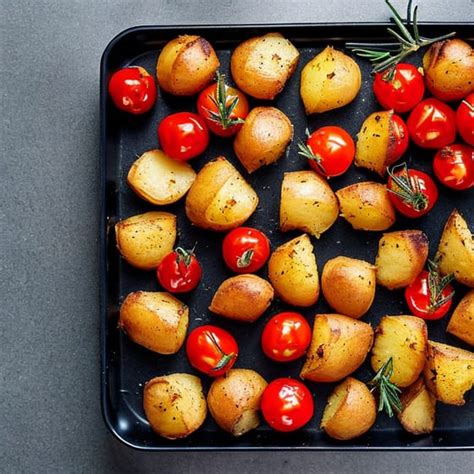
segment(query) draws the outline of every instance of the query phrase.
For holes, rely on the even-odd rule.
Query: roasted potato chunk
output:
[[[474,346],[474,290],[470,290],[462,299],[454,311],[447,326],[447,332],[457,337],[470,345]]]

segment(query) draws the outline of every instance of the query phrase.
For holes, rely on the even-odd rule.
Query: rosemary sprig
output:
[[[379,394],[379,402],[378,411],[385,411],[389,417],[393,417],[394,411],[400,412],[402,408],[401,402],[398,394],[402,391],[394,384],[390,380],[393,373],[393,361],[391,356],[379,370],[372,380],[367,383],[371,387],[370,392],[377,390]]]
[[[299,150],[298,153],[300,155],[306,157],[306,158],[315,162],[323,173],[323,174],[327,174],[322,163],[322,157],[314,153],[310,145],[304,144],[303,142],[299,141],[297,145]]]
[[[393,67],[407,57],[421,48],[449,38],[457,34],[453,32],[433,38],[428,38],[420,35],[418,27],[418,5],[412,9],[412,0],[408,0],[407,11],[407,18],[405,22],[389,0],[384,0],[392,14],[391,19],[395,24],[399,31],[392,28],[387,28],[387,32],[398,41],[394,43],[382,43],[378,44],[364,43],[346,43],[346,47],[358,55],[371,61],[373,65],[373,72],[377,73]]]
[[[448,295],[444,296],[443,295],[444,290],[448,287],[449,284],[454,278],[453,272],[443,277],[439,272],[438,261],[436,260],[432,261],[428,259],[428,286],[430,298],[430,303],[427,309],[430,313],[434,312],[443,305],[452,299],[455,291],[451,291]]]
[[[427,208],[429,204],[429,198],[422,192],[419,181],[416,177],[410,177],[406,163],[402,163],[391,168],[391,170],[387,167],[387,173],[396,185],[398,189],[388,189],[389,192],[399,197],[407,205],[419,212]],[[398,171],[399,168],[403,169],[399,174]]]

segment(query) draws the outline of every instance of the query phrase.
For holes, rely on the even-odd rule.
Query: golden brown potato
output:
[[[454,311],[449,321],[447,328],[447,332],[457,337],[470,345],[474,346],[474,290],[470,290],[462,299]]]
[[[454,101],[462,99],[474,91],[474,50],[469,44],[458,38],[454,38],[435,43],[428,49],[423,58],[423,63],[425,82],[431,93],[436,97],[444,101]]]
[[[232,369],[224,375],[215,379],[210,388],[207,399],[210,413],[218,425],[224,430],[235,436],[239,436],[259,426],[260,422],[259,413],[262,394],[267,385],[266,380],[253,370],[243,369]]]
[[[337,314],[317,314],[315,318],[311,344],[307,354],[307,358],[300,374],[301,378],[317,382],[335,382],[340,380],[352,373],[363,363],[372,345],[374,335],[372,327],[367,323],[345,316]]]
[[[309,233],[317,238],[324,232],[330,228],[337,219],[339,211],[338,201],[328,182],[314,171],[307,170],[284,173],[281,189],[280,210],[280,228],[283,232],[298,229]]]
[[[265,165],[268,165],[278,160],[284,153],[293,136],[293,125],[287,116],[277,108],[273,107],[256,107],[250,111],[242,127],[237,134],[233,144],[235,153],[239,160],[250,174]]]
[[[258,204],[258,196],[235,168],[223,156],[218,158],[206,164],[199,172],[187,195],[185,208],[187,216],[192,223],[200,227],[217,231],[225,231],[239,226],[245,222],[255,210]]]
[[[242,91],[258,99],[272,99],[283,90],[284,86],[295,70],[299,59],[299,52],[291,42],[278,33],[269,33],[263,36],[251,38],[239,45],[232,54],[230,67],[233,79]]]
[[[181,347],[185,338],[189,320],[189,309],[186,305],[170,294],[165,292],[151,292],[138,291],[129,294],[124,300],[120,309],[120,316],[118,325],[134,342],[160,354],[175,354]]]
[[[427,327],[424,320],[413,316],[402,315],[400,316],[383,316],[375,332],[375,338],[372,350],[371,364],[374,371],[378,372],[391,356],[393,361],[393,373],[391,377],[391,382],[400,387],[407,387],[416,381],[423,369],[425,362],[425,356],[427,345]]]
[[[321,280],[321,286],[324,297],[330,306],[339,313],[355,318],[359,318],[367,312],[372,304],[375,296],[376,284],[376,274],[375,267],[369,263],[364,261],[343,256],[339,256],[327,261],[323,269]]]
[[[283,244],[273,251],[268,262],[268,272],[270,281],[274,288],[277,295],[284,301],[291,305],[307,307],[315,304],[319,296],[319,279],[316,258],[313,252],[313,246],[307,234],[304,234]]]
[[[429,244],[427,236],[421,230],[403,230],[383,234],[379,242],[378,253],[376,258],[377,278],[377,283],[389,289],[396,289],[406,287],[412,283],[423,269],[428,256]]]
[[[424,368],[424,375],[426,384],[428,388],[438,400],[446,404],[457,405],[465,405],[464,394],[474,386],[474,353],[469,351],[445,344],[432,341],[428,341],[426,364]]]
[[[208,41],[199,36],[191,35],[184,35],[176,38],[167,43],[162,50],[158,58],[156,70],[158,83],[162,89],[169,93],[176,95],[183,96],[193,95],[199,92],[211,81],[220,65],[219,60],[213,48]]]
[[[303,69],[301,75],[300,93],[305,107],[306,114],[321,113],[347,105],[356,97],[359,92],[361,85],[361,72],[359,67],[353,59],[339,51],[327,46],[324,50],[307,63]]]
[[[474,288],[474,242],[473,237],[466,222],[455,208],[448,219],[443,230],[436,256],[439,264],[439,269],[442,274],[446,274],[453,273],[456,280],[461,283],[469,287]]]
[[[207,413],[207,406],[200,379],[195,376],[184,373],[177,373],[153,378],[145,384],[143,403],[145,414],[152,428],[158,435],[172,440],[186,437],[198,429],[205,420]]]
[[[164,205],[174,203],[184,196],[191,186],[195,179],[196,174],[190,165],[185,162],[181,162],[171,159],[162,150],[150,150],[141,155],[133,164],[129,171],[127,178],[128,184],[140,197],[153,204],[160,205]]]
[[[358,380],[351,377],[349,377],[336,387],[329,397],[321,421],[320,428],[324,430],[328,436],[340,440],[347,440],[355,438],[367,432],[374,425],[376,418],[376,403],[374,397],[365,384]]]
[[[115,226],[116,240],[117,248],[128,263],[138,268],[145,270],[155,269],[166,255],[173,251],[177,233],[176,228],[176,216],[167,212],[157,212],[153,211],[138,215],[133,216],[119,222]]]
[[[339,189],[336,193],[339,203],[341,211],[340,215],[348,221],[354,229],[358,230],[379,231],[385,230],[392,226],[396,220],[395,211],[388,195],[388,191],[384,184],[373,182],[361,182]]]
[[[422,377],[420,377],[416,382],[404,390],[400,398],[402,409],[397,415],[400,422],[405,430],[414,435],[427,434],[433,431],[435,423],[436,399],[428,390]]]
[[[274,293],[273,287],[265,280],[253,274],[242,274],[227,279],[218,288],[212,300],[209,310],[215,313],[228,318],[245,322],[254,322],[264,313],[271,303],[273,299]]]

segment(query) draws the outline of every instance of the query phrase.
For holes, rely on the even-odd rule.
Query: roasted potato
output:
[[[321,113],[344,106],[351,102],[358,95],[361,85],[361,72],[359,67],[353,59],[339,51],[327,46],[324,50],[307,63],[303,69],[301,75],[300,93],[305,108],[306,114]]]
[[[429,244],[427,236],[421,230],[403,230],[383,234],[379,241],[378,252],[376,259],[377,277],[377,283],[389,289],[394,289],[406,287],[412,283],[423,269],[428,256]]]
[[[387,229],[393,225],[396,219],[395,211],[388,195],[387,187],[383,184],[374,182],[359,182],[340,189],[336,193],[339,203],[342,217],[348,221],[354,229],[358,230],[377,231],[382,231]]]
[[[160,205],[164,205],[174,203],[184,196],[191,186],[195,179],[196,174],[190,165],[185,162],[181,162],[171,159],[162,150],[150,150],[141,155],[133,164],[129,171],[127,178],[128,184],[140,197],[153,204]]]
[[[293,125],[287,116],[277,108],[273,107],[256,107],[250,111],[242,127],[237,134],[233,144],[234,150],[237,157],[250,174],[265,165],[268,165],[278,160],[284,153],[293,136]]]
[[[218,158],[206,164],[199,172],[187,195],[185,207],[186,214],[192,223],[200,227],[217,231],[224,231],[237,227],[247,220],[255,210],[258,204],[258,196],[235,168],[223,156]]]
[[[422,377],[404,390],[400,398],[402,409],[397,415],[401,424],[406,431],[414,435],[427,434],[433,431],[435,423],[436,399],[428,390]]]
[[[321,288],[324,296],[329,305],[337,312],[354,318],[359,318],[366,313],[372,304],[375,296],[376,284],[376,274],[375,267],[369,263],[364,261],[343,256],[338,257],[328,260],[323,268],[321,280]]]
[[[452,315],[447,326],[447,332],[457,337],[470,345],[474,346],[474,290],[470,290],[459,303]]]
[[[199,36],[191,35],[184,35],[176,38],[167,43],[162,50],[158,58],[156,70],[158,83],[163,90],[174,95],[185,96],[193,95],[201,91],[213,78],[220,64],[217,56],[213,48],[208,41]]]
[[[432,94],[436,97],[444,101],[456,101],[462,99],[474,91],[474,52],[472,47],[464,41],[458,38],[454,38],[435,43],[428,49],[423,58],[423,63],[425,83]]]
[[[399,316],[383,316],[375,332],[375,338],[372,350],[371,364],[374,371],[378,372],[391,356],[393,363],[393,373],[391,377],[391,382],[400,387],[407,387],[416,381],[423,369],[425,362],[425,357],[427,345],[427,327],[424,320],[417,317],[405,315]]]
[[[439,269],[442,274],[446,274],[453,273],[456,280],[461,283],[469,287],[474,288],[474,244],[473,236],[466,222],[455,208],[448,219],[443,230],[436,256],[439,264]]]
[[[471,389],[474,384],[474,353],[469,351],[445,344],[432,341],[428,341],[427,355],[424,370],[425,381],[428,388],[438,400],[446,404],[457,405],[461,405],[465,404],[464,393]]]
[[[224,430],[235,436],[239,436],[259,426],[260,422],[259,413],[262,394],[267,385],[266,380],[253,370],[243,369],[232,369],[224,375],[215,379],[210,388],[207,399],[209,410],[216,423]]]
[[[258,99],[272,99],[283,90],[284,86],[295,70],[299,59],[299,52],[291,42],[278,33],[269,33],[263,36],[251,38],[239,45],[232,54],[230,67],[233,79],[239,88],[244,92]]]
[[[186,305],[170,294],[165,292],[149,292],[139,291],[131,293],[126,297],[121,306],[118,326],[136,343],[141,345],[152,351],[162,354],[175,354],[181,347],[185,338],[189,320],[189,309]]]
[[[313,246],[307,234],[302,235],[283,244],[273,251],[268,262],[268,272],[270,281],[274,288],[277,295],[284,301],[291,305],[307,307],[315,304],[319,296],[319,279],[316,258],[313,252]]]
[[[245,322],[254,322],[263,314],[272,302],[274,295],[273,287],[265,280],[254,274],[242,274],[227,279],[218,288],[212,300],[209,310],[227,318]]]
[[[347,440],[355,438],[367,432],[374,425],[376,418],[376,403],[373,395],[364,383],[352,377],[348,377],[340,384],[336,387],[329,397],[321,421],[320,428],[324,430],[328,436],[340,440]]]
[[[319,314],[315,316],[312,339],[305,363],[300,373],[301,378],[317,382],[335,382],[340,380],[352,373],[363,363],[372,345],[374,333],[371,326],[364,322],[345,316],[337,314]]]
[[[339,209],[338,201],[328,182],[314,171],[307,170],[284,173],[281,189],[280,210],[280,228],[283,232],[291,230],[298,229],[309,233],[317,238],[324,232],[331,227],[338,217]]]
[[[153,378],[145,384],[143,403],[145,414],[153,430],[161,436],[172,440],[186,437],[198,429],[205,420],[207,412],[206,402],[200,379],[195,376],[184,373],[177,373]]]
[[[138,215],[133,216],[119,222],[115,225],[116,241],[117,248],[126,261],[130,264],[138,268],[146,270],[155,269],[159,264],[163,258],[173,250],[176,238],[176,216],[167,212],[157,212],[153,211]]]

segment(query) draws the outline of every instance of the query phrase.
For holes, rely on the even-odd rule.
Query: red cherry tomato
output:
[[[373,85],[373,91],[378,101],[384,109],[392,109],[398,113],[404,113],[409,111],[418,103],[422,100],[425,90],[423,77],[414,65],[403,63],[399,63],[393,68],[376,74]]]
[[[390,156],[389,163],[391,164],[395,162],[401,158],[406,151],[408,147],[409,143],[409,135],[408,131],[407,126],[401,117],[395,114],[393,114],[391,118],[391,122],[393,134],[393,139],[392,137],[389,150],[390,152]]]
[[[437,99],[431,98],[423,101],[416,105],[410,114],[407,123],[410,136],[414,143],[423,148],[441,148],[454,142],[456,136],[455,113],[449,106]]]
[[[438,191],[436,185],[429,175],[421,171],[414,169],[408,169],[405,163],[393,167],[389,174],[389,178],[387,183],[387,187],[390,200],[396,209],[402,214],[410,218],[417,218],[429,212],[435,204],[438,198]]]
[[[186,344],[186,354],[191,365],[198,370],[212,377],[216,377],[224,374],[232,368],[238,356],[238,346],[236,341],[230,333],[218,327],[210,325],[206,325],[195,328],[189,335]]]
[[[307,424],[314,414],[314,403],[312,395],[308,388],[302,383],[296,380],[289,378],[279,378],[268,384],[262,395],[261,408],[263,417],[270,426],[277,431],[288,432],[296,430]]]
[[[270,254],[270,242],[264,233],[256,229],[248,227],[238,227],[227,234],[223,242],[223,257],[226,264],[231,270],[237,273],[252,273],[258,271],[266,262]]]
[[[116,107],[123,111],[135,114],[142,114],[150,110],[155,103],[157,94],[157,89],[153,78],[143,67],[129,67],[123,68],[115,72],[110,79],[108,87],[109,93]]]
[[[474,148],[461,144],[454,144],[443,148],[436,153],[433,163],[433,169],[436,176],[443,185],[458,190],[468,189],[474,185]]]
[[[208,127],[213,133],[219,136],[226,137],[234,135],[241,127],[249,111],[248,101],[242,92],[225,84],[223,75],[217,73],[217,81],[209,86],[200,93],[197,103],[197,109],[200,116],[205,120]]]
[[[355,153],[355,146],[352,137],[342,128],[335,126],[326,126],[315,131],[308,137],[306,145],[299,143],[299,154],[307,158],[311,167],[322,176],[329,177],[333,177],[341,175],[347,171],[353,161]]]
[[[457,110],[456,115],[456,123],[458,131],[464,141],[470,145],[474,147],[474,92],[465,98],[460,104]]]
[[[160,123],[158,127],[158,133],[159,141],[164,152],[170,157],[178,161],[186,161],[203,153],[207,148],[209,141],[209,133],[203,118],[196,114],[188,112],[180,112],[165,117]]]
[[[311,329],[308,323],[304,317],[298,313],[292,312],[282,312],[272,317],[265,326],[262,335],[262,348],[265,354],[270,358],[276,361],[283,362],[295,360],[303,356],[311,341]]]
[[[202,272],[201,266],[194,255],[193,251],[188,251],[178,247],[161,261],[157,269],[157,277],[160,284],[168,291],[172,293],[181,293],[193,290],[198,284],[201,278]]]

